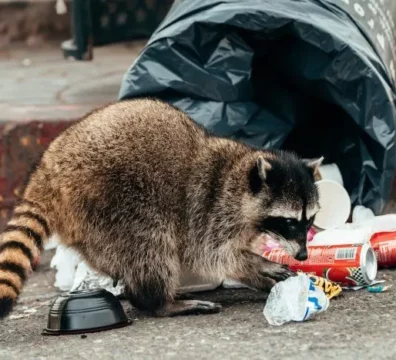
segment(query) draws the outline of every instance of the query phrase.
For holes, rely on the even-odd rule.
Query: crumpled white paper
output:
[[[121,281],[114,287],[113,279],[107,276],[100,274],[93,270],[78,256],[77,252],[59,243],[56,248],[56,252],[51,262],[51,267],[56,269],[56,280],[54,286],[63,291],[67,291],[102,288],[112,293],[116,296],[121,295],[124,291],[124,287]]]
[[[299,322],[304,321],[316,314],[327,310],[329,306],[329,300],[322,289],[314,285],[310,279],[306,274],[301,274],[277,283],[271,290],[266,302],[263,313],[269,324],[279,326],[291,321],[295,321]]]

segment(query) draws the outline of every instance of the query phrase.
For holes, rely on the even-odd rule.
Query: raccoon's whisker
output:
[[[268,234],[277,239],[281,241],[286,241],[286,239],[280,234],[274,231],[267,231]]]
[[[295,251],[295,250],[291,244],[280,234],[274,231],[266,231],[269,235],[275,238],[280,241],[285,248],[287,252],[294,253]]]

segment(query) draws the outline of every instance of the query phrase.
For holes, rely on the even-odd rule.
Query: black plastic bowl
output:
[[[102,331],[125,326],[131,323],[127,318],[120,302],[113,294],[103,289],[94,289],[92,290],[84,290],[74,291],[60,295],[55,301],[51,307],[48,319],[47,328],[43,330],[42,335],[54,335],[75,334]]]

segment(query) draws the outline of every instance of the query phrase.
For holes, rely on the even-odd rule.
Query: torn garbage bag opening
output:
[[[391,17],[396,21],[396,3],[391,1],[363,0],[346,1],[338,0],[272,0],[180,1],[175,2],[167,16],[157,29],[143,50],[124,76],[120,92],[120,100],[137,97],[157,97],[178,107],[212,132],[263,148],[280,148],[295,151],[303,157],[325,157],[327,163],[336,163],[341,171],[344,183],[354,205],[361,204],[371,208],[377,213],[381,212],[389,196],[396,161],[395,154],[395,31]]]

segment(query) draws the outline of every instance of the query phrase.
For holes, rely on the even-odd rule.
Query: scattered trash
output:
[[[67,291],[70,290],[73,284],[76,270],[76,268],[81,261],[81,260],[77,253],[73,250],[60,244],[57,247],[55,255],[52,260],[50,266],[56,270],[56,276],[55,287],[56,287],[63,291]]]
[[[121,296],[124,292],[124,285],[121,279],[116,281],[110,277],[104,275],[97,272],[88,266],[78,255],[75,251],[60,244],[56,249],[56,253],[51,263],[51,267],[55,268],[57,272],[55,286],[64,291],[90,290],[100,288],[104,289],[116,296]],[[211,279],[205,279],[184,269],[181,277],[178,293],[196,292],[212,290],[218,287],[222,284],[222,279],[215,280]]]
[[[393,286],[391,285],[374,285],[376,286],[371,286],[367,287],[367,290],[372,293],[379,293],[386,292]]]
[[[110,277],[100,274],[90,268],[85,262],[81,261],[78,265],[75,274],[73,284],[71,287],[71,291],[86,290],[101,288],[107,290],[115,296],[121,296],[124,292],[124,285],[122,281],[117,282],[116,286],[114,286],[114,280]]]
[[[389,286],[380,284],[393,279],[389,275],[383,274],[383,280],[375,280],[378,264],[382,266],[396,266],[396,215],[389,215],[374,217],[370,215],[366,208],[361,207],[358,214],[359,207],[355,207],[355,222],[351,224],[345,224],[337,228],[317,232],[313,226],[310,230],[307,239],[309,244],[308,249],[309,256],[307,261],[301,262],[294,259],[282,248],[277,240],[267,235],[260,236],[257,243],[259,251],[265,257],[272,261],[288,265],[292,271],[301,271],[307,274],[316,286],[322,290],[328,299],[336,297],[344,290],[358,290],[366,288],[371,292],[388,292]],[[86,290],[98,288],[102,288],[117,296],[122,295],[124,291],[123,281],[118,281],[115,286],[114,279],[102,275],[89,268],[74,251],[59,244],[58,239],[52,239],[51,243],[47,248],[57,247],[56,253],[50,265],[57,270],[55,286],[64,290]],[[220,285],[227,289],[248,288],[245,284],[229,279],[215,283],[194,277],[186,272],[182,282],[180,292],[204,291],[213,289]],[[363,222],[361,214],[366,214]],[[378,259],[377,265],[375,253]]]
[[[270,325],[279,326],[291,321],[301,322],[310,318],[315,314],[326,311],[329,306],[329,300],[322,289],[314,284],[312,280],[305,274],[300,274],[297,276],[288,278],[284,281],[277,283],[272,289],[269,295],[264,308],[263,313]]]
[[[292,271],[301,271],[323,277],[333,282],[346,286],[355,286],[372,284],[376,277],[377,273],[377,263],[375,254],[370,244],[366,244],[325,246],[308,246],[308,260],[302,262],[295,259],[291,256],[283,249],[275,249],[270,251],[264,252],[263,256],[271,261],[288,265]]]
[[[368,243],[370,238],[370,234],[367,228],[360,228],[354,225],[349,225],[351,226],[334,229],[331,229],[319,232],[315,235],[313,240],[310,242],[309,246],[330,246],[353,245],[359,245],[363,244]]]
[[[321,246],[330,245],[355,244],[361,244],[370,243],[376,254],[379,268],[383,268],[396,267],[396,215],[392,214],[373,217],[366,212],[364,222],[360,216],[355,215],[356,222],[344,225],[338,228],[325,230],[316,234],[309,245]],[[369,209],[364,208],[362,212]]]
[[[371,286],[376,286],[374,285],[380,284],[386,282],[383,280],[375,280],[370,284],[357,286],[353,286],[343,287],[344,290],[350,290],[357,291],[362,289],[367,288]]]

